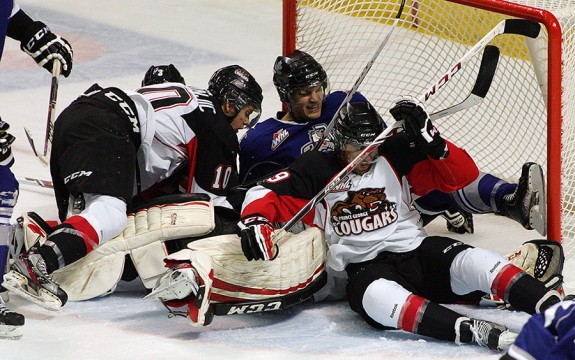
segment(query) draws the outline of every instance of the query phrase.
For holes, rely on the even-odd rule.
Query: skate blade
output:
[[[0,339],[16,340],[20,339],[23,335],[22,326],[17,326],[0,324]]]
[[[44,288],[40,288],[37,292],[30,286],[26,277],[12,270],[4,275],[4,281],[2,286],[11,291],[16,295],[25,299],[48,310],[57,311],[62,307],[62,302],[58,297]]]
[[[545,193],[545,183],[541,168],[538,166],[534,166],[530,168],[528,185],[533,192],[533,198],[532,200],[534,205],[531,207],[529,219],[530,226],[543,236],[546,236],[547,220],[547,216],[546,212],[547,208]]]

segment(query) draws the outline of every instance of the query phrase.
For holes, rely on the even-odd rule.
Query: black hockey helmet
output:
[[[325,95],[329,89],[329,85],[326,72],[323,68],[311,55],[299,50],[296,50],[286,56],[281,56],[277,57],[274,66],[273,82],[278,92],[281,102],[289,102],[290,97],[293,90],[315,86],[322,85]]]
[[[361,148],[368,146],[386,127],[385,123],[373,106],[368,102],[356,102],[349,103],[344,107],[341,110],[335,125],[334,134],[336,145],[341,149],[345,149],[346,145],[350,144],[356,147]]]
[[[233,106],[235,110],[239,112],[242,108],[249,104],[254,108],[253,114],[258,117],[261,112],[261,107],[263,99],[263,94],[262,89],[253,76],[245,69],[238,65],[230,65],[217,70],[210,79],[208,85],[208,89],[222,104],[227,102]],[[253,123],[257,121],[257,118],[254,118],[249,121]]]
[[[179,72],[173,64],[167,65],[152,65],[146,72],[142,81],[141,86],[145,86],[164,83],[168,82],[172,82],[181,83],[185,85],[185,81]]]

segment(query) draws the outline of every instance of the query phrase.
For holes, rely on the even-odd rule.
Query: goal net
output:
[[[391,37],[359,88],[384,116],[399,94],[420,96],[478,41],[501,21],[508,18],[519,18],[537,21],[543,28],[536,40],[517,35],[501,34],[490,43],[500,48],[501,55],[493,83],[485,99],[478,105],[453,115],[436,120],[444,135],[458,144],[464,144],[482,171],[489,172],[511,182],[518,180],[523,163],[530,161],[540,163],[545,172],[548,191],[548,238],[562,241],[568,259],[575,259],[575,4],[575,0],[524,0],[515,2],[492,0],[407,0],[401,17]],[[310,53],[324,66],[328,74],[332,90],[350,90],[393,24],[400,6],[401,0],[284,0],[284,53],[299,49]],[[480,54],[468,63],[426,103],[428,110],[434,112],[461,102],[470,93],[476,79],[481,58]]]

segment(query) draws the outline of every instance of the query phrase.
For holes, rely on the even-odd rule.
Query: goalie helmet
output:
[[[164,83],[169,82],[174,82],[181,83],[185,85],[185,81],[179,72],[173,64],[167,65],[160,65],[156,66],[152,65],[146,72],[142,81],[141,86],[147,86],[151,85]]]
[[[335,125],[334,134],[336,145],[340,149],[345,149],[346,145],[352,145],[359,148],[363,148],[369,145],[386,127],[382,118],[369,102],[355,102],[353,103],[348,103],[346,107],[342,108]]]
[[[231,104],[237,112],[247,105],[253,106],[253,113],[259,115],[261,112],[261,106],[263,99],[263,94],[262,89],[253,76],[245,69],[238,65],[230,65],[217,70],[210,79],[208,85],[208,89],[222,104],[227,103]],[[257,118],[250,121],[253,122],[257,121]]]
[[[324,90],[324,94],[327,94],[329,86],[326,72],[323,68],[311,55],[299,50],[297,50],[286,56],[281,56],[277,57],[274,66],[273,82],[278,92],[281,102],[289,102],[293,90],[321,85]]]

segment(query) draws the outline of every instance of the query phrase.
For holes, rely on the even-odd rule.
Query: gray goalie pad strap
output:
[[[160,203],[139,210],[128,216],[128,224],[123,233],[99,246],[80,260],[56,271],[52,275],[53,279],[68,293],[69,300],[74,301],[84,300],[104,295],[112,291],[121,277],[124,266],[125,254],[130,254],[137,270],[145,286],[151,288],[157,277],[165,271],[163,260],[167,254],[163,241],[188,237],[202,236],[212,231],[215,226],[213,207],[212,201],[201,196],[198,200],[197,194],[186,194],[186,196],[176,198],[168,197],[169,201],[179,200],[179,202]]]

